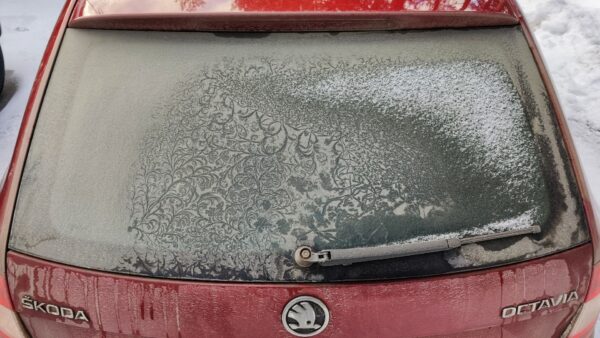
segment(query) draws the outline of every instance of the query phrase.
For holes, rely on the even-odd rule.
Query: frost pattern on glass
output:
[[[479,234],[528,226],[547,218],[544,182],[540,176],[534,143],[520,100],[507,73],[500,64],[474,60],[408,63],[392,59],[362,59],[351,62],[334,58],[290,59],[230,60],[204,69],[181,83],[174,92],[172,102],[163,107],[155,125],[143,141],[132,188],[130,232],[136,235],[136,245],[115,270],[155,275],[198,278],[274,280],[287,279],[311,279],[310,272],[294,268],[290,254],[298,245],[309,244],[319,249],[374,245],[457,235]]]

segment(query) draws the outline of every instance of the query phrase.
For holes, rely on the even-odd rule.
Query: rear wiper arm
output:
[[[308,267],[315,263],[323,266],[346,265],[350,265],[354,263],[395,258],[438,252],[454,249],[463,245],[509,237],[539,233],[541,230],[539,225],[533,225],[524,229],[511,230],[498,233],[461,238],[455,238],[396,244],[368,247],[364,247],[315,251],[310,246],[301,246],[297,248],[294,254],[294,259],[297,265],[304,267]]]

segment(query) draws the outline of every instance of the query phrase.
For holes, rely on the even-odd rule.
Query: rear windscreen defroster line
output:
[[[403,32],[231,34],[67,30],[51,78],[38,119],[19,192],[9,245],[13,250],[80,267],[138,275],[205,280],[270,281],[333,281],[399,278],[447,273],[516,262],[569,248],[588,240],[577,192],[540,76],[520,29],[502,28]],[[319,250],[406,244],[447,239],[459,239],[525,230],[535,226],[541,232],[464,245],[447,251],[343,266],[313,266],[302,268],[294,263],[294,250],[303,245]]]

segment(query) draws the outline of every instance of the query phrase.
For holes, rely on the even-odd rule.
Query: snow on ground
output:
[[[568,121],[588,181],[591,186],[596,199],[600,199],[600,0],[527,0],[519,2],[541,49]]]
[[[0,180],[4,175],[9,163],[20,125],[26,102],[44,50],[57,17],[65,0],[0,0],[0,24],[2,28],[2,34],[0,41],[4,57],[6,72],[5,86],[0,98]]]
[[[538,41],[569,122],[582,163],[588,180],[596,197],[600,200],[600,0],[521,0],[520,4]],[[3,49],[7,71],[5,90],[0,97],[0,177],[2,177],[8,165],[21,120],[22,115],[37,68],[50,33],[63,2],[62,0],[0,0],[0,23],[2,27],[2,35],[0,43]],[[595,333],[600,336],[600,326]]]

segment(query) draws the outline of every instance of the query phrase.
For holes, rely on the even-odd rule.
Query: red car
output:
[[[0,274],[0,332],[6,337],[309,337],[591,337],[600,307],[599,227],[565,121],[538,51],[517,6],[510,0],[302,0],[291,1],[223,0],[68,0],[50,40],[28,103],[13,158],[0,195],[0,238],[4,246]]]

